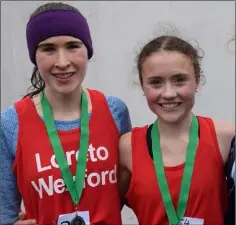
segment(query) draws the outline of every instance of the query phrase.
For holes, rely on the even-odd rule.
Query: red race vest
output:
[[[185,217],[204,219],[204,224],[211,225],[222,225],[227,208],[227,191],[224,167],[224,165],[217,142],[215,130],[212,120],[208,118],[198,117],[200,124],[200,138],[196,156],[188,202],[185,214]],[[134,128],[132,132],[132,171],[132,175],[130,187],[127,193],[126,197],[130,205],[134,211],[140,224],[145,225],[167,225],[169,224],[161,196],[156,177],[154,163],[149,154],[146,142],[146,138],[147,126],[139,128]],[[176,209],[179,196],[184,164],[171,167],[165,167],[165,171],[170,192],[175,209]]]
[[[15,104],[19,120],[19,132],[16,156],[13,168],[17,177],[17,185],[24,202],[27,219],[36,219],[39,225],[45,225],[56,224],[59,215],[74,212],[75,210],[72,200],[63,180],[52,149],[43,120],[38,115],[31,99],[26,97]],[[115,225],[121,224],[121,220],[119,196],[117,180],[118,172],[118,150],[119,132],[113,119],[104,95],[98,91],[92,90],[88,90],[90,94],[92,105],[92,114],[89,123],[90,136],[89,141],[88,158],[86,170],[84,187],[78,207],[78,211],[89,211],[91,224]],[[78,156],[78,152],[80,129],[75,129],[68,131],[59,131],[59,136],[68,162],[73,176],[75,176]]]

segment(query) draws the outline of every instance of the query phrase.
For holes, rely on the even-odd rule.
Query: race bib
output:
[[[204,220],[203,219],[195,218],[187,217],[183,217],[178,224],[179,225],[202,225],[204,224]]]
[[[66,214],[60,215],[58,218],[58,220],[57,225],[72,225],[76,224],[83,225],[90,225],[90,221],[89,212],[87,211],[78,211],[80,212],[75,213],[77,212]],[[76,217],[77,215],[77,219]]]

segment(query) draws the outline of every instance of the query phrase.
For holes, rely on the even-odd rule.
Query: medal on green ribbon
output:
[[[75,181],[74,181],[67,161],[62,146],[58,133],[56,129],[50,105],[46,96],[42,91],[40,95],[42,108],[43,116],[45,123],[47,132],[58,164],[61,172],[62,177],[69,192],[76,209],[82,194],[86,167],[88,147],[89,133],[89,124],[88,103],[87,98],[84,90],[82,90],[81,99],[81,114],[80,137],[79,152],[76,170]],[[79,134],[78,137],[79,139]]]
[[[151,132],[152,146],[154,162],[156,175],[159,187],[164,205],[169,221],[170,225],[177,225],[184,216],[188,200],[193,170],[197,146],[198,144],[198,121],[195,115],[192,114],[192,121],[190,129],[189,142],[187,150],[184,170],[178,202],[177,210],[175,210],[171,197],[168,186],[165,174],[164,168],[161,151],[160,140],[160,135],[158,129],[158,119],[154,123]]]

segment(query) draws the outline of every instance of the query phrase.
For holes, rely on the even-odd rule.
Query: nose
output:
[[[58,52],[56,61],[55,66],[60,69],[65,69],[69,67],[70,63],[70,62],[66,54],[63,50],[62,50],[58,51]]]
[[[163,98],[168,99],[172,99],[176,97],[177,96],[177,92],[175,88],[175,86],[174,88],[171,84],[167,84],[163,87],[162,96]]]

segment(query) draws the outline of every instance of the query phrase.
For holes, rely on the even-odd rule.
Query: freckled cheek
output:
[[[40,53],[36,58],[37,66],[41,74],[47,72],[52,68],[54,64],[54,60],[53,57],[49,57],[44,55],[40,55]]]
[[[87,69],[87,64],[88,60],[87,55],[88,54],[82,53],[78,51],[79,52],[77,52],[74,54],[70,55],[70,61],[75,65],[77,65],[80,69],[81,70],[83,71]]]
[[[182,99],[187,100],[192,100],[195,96],[195,89],[191,87],[187,86],[185,87],[181,87],[183,88],[179,89],[178,93],[181,97]]]
[[[146,89],[145,93],[147,101],[148,101],[148,104],[155,104],[157,103],[159,99],[161,94],[160,91],[160,90],[152,88],[147,88],[149,89]]]

